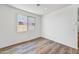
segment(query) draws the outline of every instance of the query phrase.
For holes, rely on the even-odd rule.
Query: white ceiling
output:
[[[12,6],[26,11],[40,15],[44,15],[51,12],[65,7],[69,6],[69,4],[40,4],[40,6],[36,6],[36,4],[12,4],[9,6]]]

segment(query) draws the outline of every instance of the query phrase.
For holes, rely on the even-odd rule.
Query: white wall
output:
[[[9,7],[11,6],[4,5],[0,5],[0,48],[14,44],[21,42],[26,41],[30,39],[36,38],[40,36],[40,16],[26,12],[23,11],[15,8]],[[21,14],[25,15],[30,16],[36,17],[36,23],[35,30],[33,31],[29,31],[28,29],[28,32],[21,33],[17,33],[16,30],[16,16],[18,13]]]
[[[77,45],[77,24],[76,26],[77,18],[77,7],[74,5],[70,5],[72,6],[69,6],[54,12],[52,12],[44,16],[42,20],[42,36],[49,39],[63,44],[74,48],[78,48]]]

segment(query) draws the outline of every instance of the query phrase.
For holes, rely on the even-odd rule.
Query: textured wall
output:
[[[7,5],[0,5],[0,48],[3,47],[11,45],[19,42],[26,41],[30,39],[32,39],[38,37],[40,33],[40,16],[26,12],[23,11],[15,8],[13,8]],[[23,15],[36,17],[36,22],[35,20],[36,25],[35,26],[35,30],[33,31],[29,31],[28,29],[28,32],[18,33],[16,31],[16,15],[18,14],[22,14]]]

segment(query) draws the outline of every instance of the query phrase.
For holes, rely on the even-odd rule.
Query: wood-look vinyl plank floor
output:
[[[79,52],[79,51],[75,49],[61,44],[47,39],[43,38],[39,38],[37,39],[28,41],[28,42],[15,46],[5,50],[1,51],[0,50],[0,54],[78,54]]]

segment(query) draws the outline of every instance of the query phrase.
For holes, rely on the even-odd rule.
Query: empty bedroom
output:
[[[79,5],[77,4],[0,4],[0,54],[79,54],[79,40],[78,36],[79,37],[78,27],[79,9]]]

